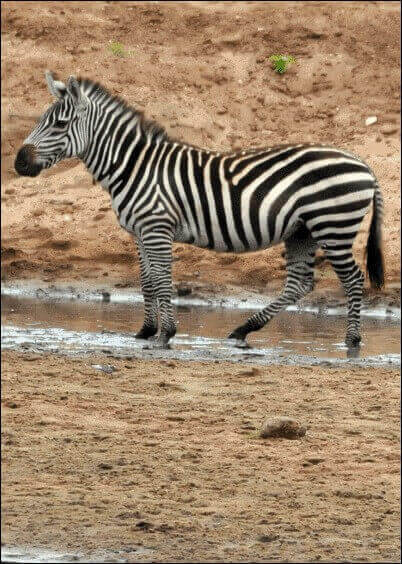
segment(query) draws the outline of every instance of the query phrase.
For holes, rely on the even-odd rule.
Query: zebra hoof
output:
[[[228,336],[228,339],[235,340],[240,340],[244,341],[247,335],[247,332],[244,331],[240,328],[236,329]]]
[[[234,346],[237,348],[241,348],[246,349],[251,347],[246,341],[244,337],[240,337],[235,333],[237,332],[234,332],[229,335],[228,340],[229,340],[229,344],[233,344],[233,340],[234,342]]]
[[[135,336],[136,339],[142,339],[146,340],[154,336],[157,332],[157,328],[143,327]]]
[[[360,347],[361,337],[357,335],[351,335],[346,337],[345,342],[346,346],[352,348]]]
[[[347,358],[350,359],[355,359],[360,358],[360,346],[357,346],[353,347],[348,347],[347,350]]]
[[[237,348],[246,349],[250,349],[251,347],[246,341],[245,339],[237,339],[235,343],[235,347]]]

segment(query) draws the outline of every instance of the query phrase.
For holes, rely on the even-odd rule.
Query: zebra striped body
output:
[[[165,214],[175,226],[174,240],[222,252],[228,251],[237,253],[264,249],[284,241],[302,221],[313,235],[323,241],[337,235],[352,239],[373,198],[374,190],[373,176],[366,165],[353,156],[332,148],[318,145],[297,145],[238,155],[220,155],[164,141],[155,153],[161,152],[154,171],[147,175],[140,171],[124,186],[111,187],[112,205],[122,227],[139,235],[144,222],[149,221],[150,214]]]
[[[48,77],[49,87],[58,100],[45,114],[36,128],[26,140],[17,157],[16,170],[23,174],[50,166],[62,158],[79,156],[97,181],[110,193],[112,206],[122,227],[134,235],[138,245],[141,265],[141,279],[145,302],[145,323],[138,336],[148,337],[156,333],[158,306],[161,314],[161,343],[165,344],[176,331],[171,308],[171,248],[174,241],[187,243],[217,251],[238,253],[261,250],[285,241],[288,261],[288,278],[283,295],[232,334],[233,339],[243,340],[248,332],[261,328],[281,308],[305,295],[313,286],[314,253],[318,247],[323,248],[342,282],[349,299],[349,321],[347,337],[350,345],[359,342],[360,303],[363,277],[351,254],[352,244],[374,197],[375,209],[368,249],[370,279],[378,286],[382,285],[383,271],[379,227],[382,208],[382,198],[374,175],[365,163],[349,152],[320,144],[295,144],[231,153],[221,153],[204,150],[169,139],[166,132],[97,84],[85,79],[73,82],[66,87]]]

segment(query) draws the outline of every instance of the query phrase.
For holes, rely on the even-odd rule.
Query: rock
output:
[[[65,250],[70,248],[72,245],[71,241],[65,240],[53,240],[51,243],[51,247],[55,249],[61,250]]]
[[[5,404],[5,406],[13,409],[17,408],[18,406],[15,402],[11,401],[6,401]]]
[[[238,373],[239,376],[257,376],[261,374],[261,373],[260,369],[256,367],[252,367],[251,369],[243,370]]]
[[[327,36],[325,34],[313,31],[312,31],[305,35],[305,38],[310,39],[325,39]]]
[[[136,528],[143,530],[149,530],[153,525],[152,523],[144,521],[138,521],[136,524]]]
[[[383,135],[391,135],[398,132],[398,128],[394,125],[389,124],[382,126],[380,130]]]
[[[242,33],[240,32],[236,32],[234,33],[230,33],[222,36],[215,42],[219,43],[223,44],[223,45],[232,47],[240,44],[242,40]]]
[[[325,461],[325,458],[315,457],[311,457],[307,459],[307,462],[313,465],[315,465]]]
[[[98,463],[98,468],[104,470],[110,470],[114,467],[112,465],[104,463],[100,463],[99,465]]]
[[[110,374],[116,371],[117,370],[114,366],[110,365],[91,365],[92,367],[96,369],[104,372]]]
[[[366,118],[365,123],[366,126],[369,126],[377,122],[377,117],[375,116],[370,116]]]
[[[267,419],[264,424],[260,432],[260,438],[279,437],[290,439],[295,439],[303,437],[306,432],[306,428],[301,425],[298,421],[288,417],[283,416],[281,417],[276,417]]]
[[[268,534],[266,535],[261,535],[257,537],[257,540],[260,542],[265,543],[272,542],[278,539],[279,537],[279,535],[275,534]]]

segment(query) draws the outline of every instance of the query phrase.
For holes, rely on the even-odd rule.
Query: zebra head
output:
[[[87,145],[88,130],[86,126],[90,105],[89,99],[82,90],[78,81],[73,75],[69,77],[67,85],[60,81],[54,80],[51,72],[47,71],[45,76],[50,92],[56,99],[52,106],[42,115],[34,129],[24,141],[16,156],[15,163],[15,169],[19,175],[36,177],[45,168],[49,168],[64,158],[78,157],[83,154]]]

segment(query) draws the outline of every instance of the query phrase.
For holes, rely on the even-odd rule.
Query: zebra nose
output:
[[[18,152],[16,157],[14,166],[16,171],[19,175],[26,176],[37,176],[43,167],[35,163],[35,155],[36,151],[34,145],[27,144],[22,146]]]

